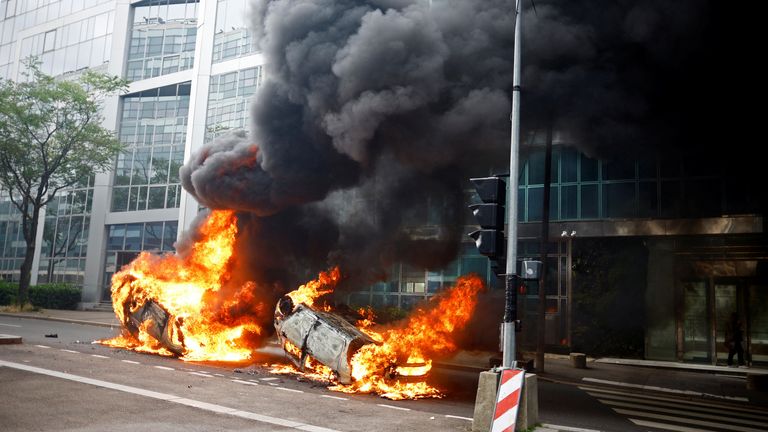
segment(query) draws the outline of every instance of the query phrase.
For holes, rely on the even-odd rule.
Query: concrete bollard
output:
[[[575,368],[582,369],[586,369],[586,355],[583,353],[570,353],[570,359],[573,367]]]
[[[480,373],[480,378],[477,392],[472,427],[472,432],[489,432],[496,402],[496,397],[500,376],[500,372],[490,371],[485,371]],[[524,430],[538,423],[538,394],[537,375],[526,373],[517,417],[516,430]]]

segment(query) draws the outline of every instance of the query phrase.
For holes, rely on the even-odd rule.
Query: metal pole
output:
[[[505,298],[505,313],[502,327],[503,331],[503,356],[502,367],[507,368],[514,368],[516,364],[515,337],[515,322],[517,318],[517,303],[518,275],[516,274],[517,254],[518,173],[518,167],[520,124],[520,97],[522,13],[522,0],[516,0],[515,10],[516,14],[515,21],[512,108],[510,117],[511,123],[510,174],[509,182],[507,227],[508,231],[507,243]]]

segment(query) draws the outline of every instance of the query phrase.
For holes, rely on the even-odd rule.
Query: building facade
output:
[[[117,158],[114,170],[85,180],[77,187],[60,193],[41,216],[32,283],[69,282],[82,286],[84,307],[109,301],[110,276],[144,250],[171,251],[177,238],[199,211],[199,205],[181,187],[177,168],[206,142],[229,130],[248,127],[248,100],[263,80],[264,57],[255,49],[246,21],[246,0],[0,0],[0,78],[23,79],[23,58],[38,56],[43,72],[66,79],[90,68],[125,77],[131,81],[127,94],[110,98],[104,107],[105,127],[116,131],[128,150]],[[768,251],[763,214],[744,186],[719,177],[711,166],[653,157],[625,164],[591,159],[563,142],[555,142],[550,203],[551,226],[546,261],[546,340],[551,349],[575,349],[588,340],[634,340],[627,353],[653,359],[713,362],[724,360],[724,323],[732,311],[745,322],[748,351],[753,362],[768,362]],[[454,283],[457,277],[473,271],[499,292],[501,288],[488,263],[467,237],[458,258],[443,269],[427,271],[400,264],[392,266],[389,280],[345,295],[348,304],[407,309]],[[543,150],[536,136],[528,137],[519,180],[519,257],[539,259],[544,179]],[[17,215],[0,190],[0,278],[18,279],[24,248]],[[532,324],[537,310],[537,283],[520,290],[521,318]],[[532,344],[534,325],[527,324],[522,334],[523,344]],[[432,219],[426,214],[422,225],[428,229]],[[616,331],[595,333],[597,326]]]

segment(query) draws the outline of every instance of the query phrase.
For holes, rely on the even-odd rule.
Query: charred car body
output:
[[[131,308],[126,305],[124,309],[125,327],[137,340],[142,329],[143,329],[163,347],[175,355],[179,356],[183,355],[185,350],[183,346],[174,342],[174,335],[182,336],[182,334],[179,330],[179,322],[166,310],[155,301],[151,299],[146,301],[139,307],[135,308]]]
[[[304,367],[307,357],[312,358],[333,370],[340,384],[350,384],[353,380],[351,373],[351,358],[362,346],[377,343],[346,320],[334,314],[315,310],[303,304],[295,305],[289,296],[284,296],[277,304],[274,323],[277,335],[281,344],[292,361],[300,368]],[[297,349],[290,349],[291,345]]]

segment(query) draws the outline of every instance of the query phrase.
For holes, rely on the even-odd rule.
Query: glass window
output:
[[[44,40],[44,44],[43,51],[46,52],[51,51],[53,50],[55,46],[56,35],[56,31],[55,29],[45,33]]]
[[[574,185],[570,186],[561,186],[561,218],[564,220],[573,220],[578,218],[577,196],[578,186]]]
[[[528,206],[527,210],[528,216],[527,221],[531,222],[538,221],[542,220],[543,191],[543,187],[528,187]]]
[[[598,185],[581,185],[581,219],[595,219],[599,217],[598,196]]]
[[[670,218],[679,217],[681,213],[681,183],[678,181],[663,181],[661,184],[661,190],[660,194],[661,202],[661,216],[665,218]]]
[[[657,217],[658,211],[658,205],[657,182],[639,182],[639,200],[638,198],[639,205],[638,209],[639,211],[638,216],[644,218]]]
[[[610,161],[604,163],[603,180],[626,180],[635,178],[635,171],[634,162],[620,161]]]
[[[608,184],[604,185],[606,210],[605,215],[609,218],[626,218],[633,217],[635,213],[635,183],[617,183],[613,184]]]
[[[598,181],[598,160],[589,158],[582,154],[581,157],[581,182],[592,181]]]
[[[567,149],[562,152],[561,163],[561,171],[562,177],[561,181],[566,183],[569,182],[574,182],[578,181],[577,174],[577,168],[579,157],[578,153],[571,149]]]

